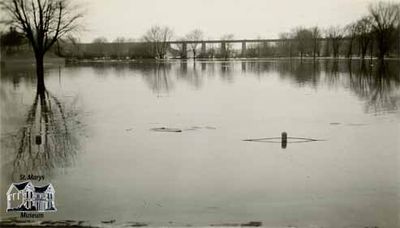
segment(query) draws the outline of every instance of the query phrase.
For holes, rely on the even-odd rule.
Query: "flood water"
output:
[[[280,60],[258,61],[188,61],[79,64],[48,68],[45,76],[47,91],[45,99],[36,96],[35,78],[30,68],[2,69],[0,90],[1,98],[1,193],[0,218],[19,217],[19,213],[5,213],[6,201],[3,197],[12,182],[20,182],[21,175],[44,175],[45,179],[33,184],[52,183],[55,189],[57,212],[45,214],[44,220],[84,220],[92,224],[115,219],[115,226],[138,222],[156,226],[174,226],[246,223],[252,221],[261,221],[265,227],[400,227],[400,220],[400,139],[400,62],[387,62],[384,68],[375,63],[322,60],[318,62]],[[321,140],[298,143],[289,139],[285,150],[278,141],[243,141],[247,139],[278,137],[285,131],[289,137],[301,137]],[[178,132],[153,131],[162,127],[178,129]],[[36,146],[36,136],[40,136],[44,143]]]

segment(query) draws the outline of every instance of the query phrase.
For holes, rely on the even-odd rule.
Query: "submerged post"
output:
[[[281,137],[281,148],[284,149],[286,148],[287,144],[287,134],[286,132],[282,132]]]
[[[41,145],[41,140],[42,142],[41,137],[40,135],[36,135],[35,140],[36,145]]]

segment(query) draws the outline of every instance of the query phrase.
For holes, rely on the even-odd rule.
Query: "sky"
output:
[[[314,26],[326,27],[340,25],[345,25],[368,13],[368,5],[375,0],[79,0],[79,4],[84,8],[85,16],[82,23],[85,29],[78,34],[82,42],[92,42],[95,37],[106,37],[109,42],[118,37],[139,39],[152,25],[161,25],[170,27],[174,30],[175,38],[181,37],[196,28],[202,30],[208,39],[216,39],[226,34],[233,34],[235,38],[249,39],[254,38],[277,38],[279,33],[289,31],[293,28],[299,26],[309,27]]]

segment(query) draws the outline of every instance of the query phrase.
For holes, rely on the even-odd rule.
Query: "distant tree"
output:
[[[77,29],[79,25],[79,20],[83,15],[79,11],[76,6],[72,5],[69,0],[8,0],[0,2],[2,10],[6,14],[8,23],[17,29],[17,31],[23,33],[30,43],[34,51],[36,62],[37,86],[40,91],[44,91],[45,87],[44,80],[44,65],[43,61],[46,53],[59,39],[72,31]]]
[[[228,59],[231,55],[233,51],[233,44],[229,42],[225,42],[220,45],[222,45],[221,50],[222,57],[225,57],[223,58]],[[233,40],[234,36],[233,34],[226,34],[221,37],[221,40],[226,41]]]
[[[364,59],[366,55],[368,48],[369,45],[372,41],[372,26],[371,17],[363,17],[356,22],[356,37],[360,50],[361,59]]]
[[[311,46],[312,46],[313,36],[313,32],[305,28],[300,28],[302,27],[295,29],[294,35],[294,39],[296,40],[297,45],[297,49],[300,54],[301,60],[303,57],[303,55],[309,51]]]
[[[92,43],[107,43],[107,41],[108,43],[107,38],[103,37],[98,37],[94,39]]]
[[[204,39],[204,34],[201,30],[197,29],[195,29],[186,35],[186,39],[189,41],[200,41]],[[196,56],[197,48],[199,43],[189,43],[191,49],[193,54],[193,58],[195,59],[197,55]]]
[[[121,59],[122,54],[124,51],[123,47],[123,43],[125,43],[125,41],[126,41],[124,37],[117,37],[113,42],[115,48],[116,54],[118,59]]]
[[[92,43],[96,53],[100,53],[100,56],[103,57],[107,56],[106,48],[107,38],[103,37],[97,37],[99,38],[95,38]]]
[[[346,54],[347,58],[351,58],[353,53],[353,44],[357,34],[357,23],[349,23],[344,29],[346,36],[348,39],[348,45],[347,52]]]
[[[341,27],[337,26],[331,26],[331,27],[327,29],[327,38],[328,38],[332,48],[334,58],[337,58],[339,54],[339,51],[342,39],[343,39],[343,30]]]
[[[319,40],[321,37],[321,33],[320,29],[316,26],[310,29],[312,34],[313,50],[313,58],[315,59],[317,55],[320,56],[320,44]]]
[[[24,40],[24,34],[21,33],[17,31],[14,27],[10,27],[9,31],[4,34],[1,34],[1,47],[3,47],[7,53],[7,51],[8,51],[12,52],[15,48],[16,49],[23,44]]]
[[[81,49],[79,44],[80,42],[79,38],[75,37],[71,35],[67,35],[63,40],[65,44],[63,45],[66,50],[62,50],[65,52],[67,52],[67,56],[74,57],[80,57],[82,56]]]
[[[387,2],[377,2],[379,3],[369,5],[369,12],[371,16],[372,20],[372,25],[373,31],[376,36],[377,45],[378,49],[378,59],[383,60],[386,55],[393,44],[395,40],[394,38],[395,36],[394,32],[396,31],[396,27],[398,26],[400,18],[400,4],[398,4]]]
[[[143,38],[145,41],[150,43],[151,45],[151,53],[157,58],[164,59],[167,52],[168,47],[169,47],[167,42],[170,41],[173,36],[173,30],[170,28],[165,26],[163,27],[156,25],[150,28],[145,34]]]
[[[287,56],[292,57],[293,51],[293,41],[292,43],[293,34],[289,33],[283,33],[279,34],[279,39],[283,40],[278,44],[278,51],[281,56]]]

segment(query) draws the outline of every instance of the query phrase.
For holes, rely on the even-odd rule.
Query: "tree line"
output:
[[[355,21],[343,26],[332,26],[324,30],[317,27],[307,28],[299,27],[288,33],[279,34],[281,39],[294,39],[294,42],[286,42],[279,44],[274,51],[279,55],[294,56],[292,55],[303,57],[304,55],[309,56],[330,56],[336,58],[340,56],[351,58],[355,55],[363,59],[368,55],[371,57],[374,56],[382,60],[386,57],[399,56],[400,52],[400,4],[388,2],[379,2],[374,4],[370,4],[368,10],[368,14]],[[319,42],[320,38],[325,38],[323,42]]]
[[[342,57],[350,58],[357,57],[363,59],[367,57],[376,57],[382,60],[386,57],[400,56],[400,3],[382,2],[370,4],[368,8],[368,14],[344,26],[331,26],[327,28],[313,27],[297,27],[288,32],[279,34],[280,42],[249,43],[244,51],[234,48],[232,44],[226,43],[223,48],[217,44],[207,44],[207,49],[202,51],[200,43],[188,43],[186,48],[178,44],[169,46],[167,42],[173,39],[177,41],[201,41],[206,40],[204,32],[196,29],[181,37],[175,36],[172,27],[153,25],[139,40],[126,39],[121,36],[109,43],[105,37],[95,38],[92,43],[92,49],[99,50],[102,57],[115,58],[156,58],[161,59],[166,58],[168,52],[173,56],[186,56],[189,52],[192,58],[237,57],[310,57],[314,58],[321,57],[331,57],[335,58]],[[142,42],[128,48],[122,48],[124,43],[134,41]],[[219,40],[230,40],[234,38],[232,34],[225,34]],[[96,54],[89,51],[85,54],[91,56]]]
[[[180,41],[200,41],[207,40],[203,31],[196,29],[183,36],[176,36],[172,28],[165,26],[155,25],[148,29],[140,39],[128,39],[121,36],[109,42],[105,37],[98,37],[89,44],[81,44],[77,38],[70,36],[61,37],[58,33],[55,41],[51,40],[51,46],[56,43],[54,50],[58,55],[86,59],[101,58],[112,59],[151,58],[164,59],[169,55],[175,57],[210,58],[220,58],[241,57],[245,58],[268,57],[310,57],[314,58],[321,57],[331,57],[335,58],[342,57],[350,58],[357,57],[364,59],[368,57],[376,57],[383,60],[384,58],[400,56],[400,4],[380,1],[369,5],[368,13],[357,20],[344,26],[332,26],[327,28],[313,27],[297,27],[287,32],[279,34],[279,42],[247,43],[245,51],[234,47],[232,43],[218,44],[207,43],[207,47],[204,51],[199,43],[189,43],[185,45],[177,44],[169,45],[169,41],[173,40]],[[5,50],[10,52],[18,50],[19,45],[29,43],[35,48],[35,44],[25,31],[22,23],[22,31],[14,28],[2,35],[1,43]],[[231,40],[235,37],[231,34],[227,34],[219,38],[223,40]],[[23,1],[11,1],[19,3],[23,5]],[[39,0],[30,0],[34,2],[42,2]],[[59,6],[54,4],[54,8]]]

